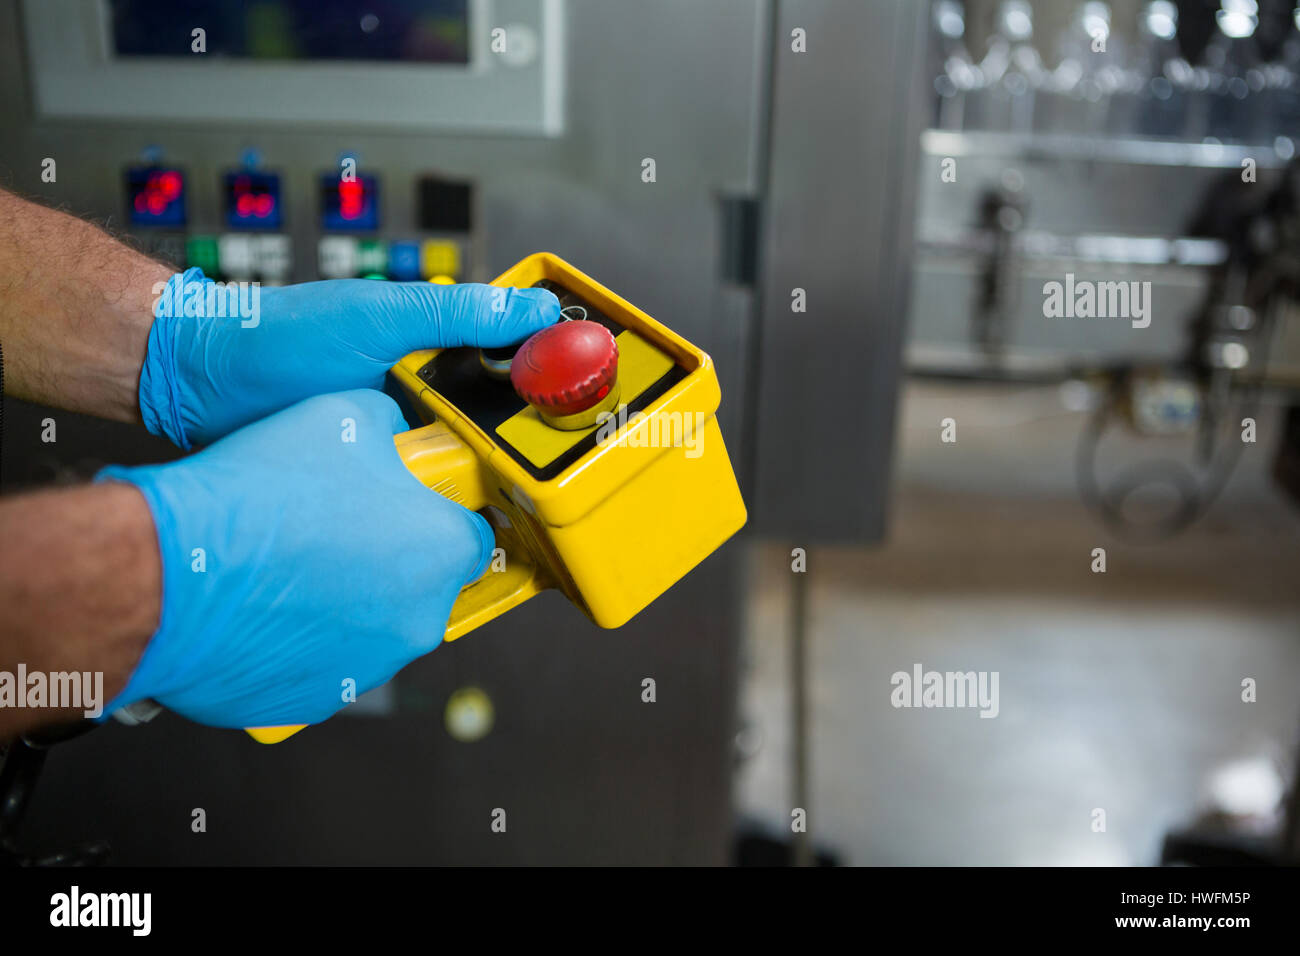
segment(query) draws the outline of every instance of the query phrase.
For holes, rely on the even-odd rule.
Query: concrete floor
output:
[[[1260,410],[1258,444],[1248,447],[1224,494],[1205,518],[1181,536],[1158,545],[1118,541],[1081,503],[1075,490],[1074,448],[1084,415],[1066,410],[1058,387],[910,383],[906,389],[900,418],[890,538],[876,549],[809,548],[808,592],[811,688],[811,798],[807,809],[813,838],[851,864],[1025,864],[1148,865],[1157,861],[1163,835],[1227,799],[1260,827],[1273,826],[1279,789],[1289,780],[1300,728],[1300,509],[1276,492],[1267,475],[1277,438],[1277,409]],[[736,797],[741,816],[790,832],[788,617],[791,543],[756,545],[742,691],[743,743]],[[890,675],[919,663],[927,670],[999,672],[1000,714],[987,720],[971,709],[901,709],[891,706]],[[957,418],[958,442],[940,443],[939,420]],[[1106,548],[1107,573],[1093,574],[1091,551]],[[1241,701],[1241,681],[1257,680],[1258,701]],[[1118,449],[1121,458],[1160,450],[1154,445]],[[1094,809],[1106,810],[1106,832],[1093,832]]]

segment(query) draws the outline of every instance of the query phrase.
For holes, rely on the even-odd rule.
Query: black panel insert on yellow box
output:
[[[534,420],[536,415],[514,390],[509,381],[487,374],[475,348],[442,350],[419,370],[418,377],[448,400],[537,480],[551,480],[597,445],[599,429],[595,427],[575,432],[561,432]],[[620,372],[627,417],[639,412],[687,375],[687,371],[635,333],[615,322],[590,302],[548,278],[533,284],[558,295],[565,320],[597,321],[614,335],[620,351]]]

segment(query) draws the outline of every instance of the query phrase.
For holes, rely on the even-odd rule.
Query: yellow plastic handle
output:
[[[471,510],[479,510],[491,504],[485,492],[479,463],[473,451],[452,431],[443,423],[439,421],[397,435],[393,440],[406,467],[430,489]]]
[[[518,530],[508,525],[503,512],[498,510],[494,527],[498,546],[505,552],[504,568],[497,570],[497,563],[479,579],[465,586],[453,604],[444,639],[453,640],[520,604],[549,586],[547,573],[526,547]],[[396,435],[394,441],[404,463],[420,481],[432,490],[470,510],[479,511],[493,504],[502,505],[499,492],[484,481],[484,471],[472,450],[441,421]],[[247,728],[248,734],[261,743],[278,743],[308,725],[285,725],[269,727]]]

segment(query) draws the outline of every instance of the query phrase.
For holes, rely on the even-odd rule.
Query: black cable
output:
[[[47,751],[43,748],[31,746],[20,738],[8,744],[3,762],[0,766],[0,852],[12,852],[12,839],[25,814],[30,798],[43,767]]]
[[[85,866],[101,864],[107,860],[110,848],[106,841],[98,840],[70,849],[39,856],[26,855],[18,850],[15,843],[16,833],[27,811],[51,746],[88,732],[99,725],[93,720],[81,720],[76,722],[32,732],[10,741],[5,748],[3,759],[0,763],[0,866]]]
[[[1223,491],[1241,456],[1243,441],[1229,439],[1212,445],[1224,421],[1231,432],[1243,418],[1256,418],[1270,355],[1278,304],[1300,299],[1300,160],[1285,168],[1281,184],[1259,205],[1212,217],[1220,197],[1218,191],[1210,194],[1211,208],[1202,218],[1215,225],[1193,227],[1193,234],[1209,233],[1230,244],[1229,258],[1217,274],[1196,324],[1186,366],[1199,373],[1202,387],[1213,372],[1206,368],[1206,351],[1219,333],[1218,317],[1227,305],[1245,305],[1257,315],[1250,361],[1257,373],[1229,379],[1227,398],[1219,408],[1211,390],[1206,387],[1203,439],[1212,447],[1203,481],[1192,468],[1178,461],[1164,460],[1131,465],[1105,489],[1097,478],[1097,449],[1124,398],[1133,374],[1131,368],[1112,372],[1107,395],[1081,431],[1076,454],[1076,475],[1082,498],[1117,535],[1133,540],[1152,542],[1170,538],[1201,518]],[[1158,483],[1169,484],[1177,490],[1180,503],[1168,517],[1144,524],[1132,521],[1124,511],[1125,502],[1139,489]],[[1240,290],[1230,280],[1240,272],[1247,277]]]
[[[1113,375],[1106,397],[1089,419],[1080,435],[1076,458],[1076,476],[1082,498],[1117,535],[1131,541],[1153,543],[1173,537],[1201,518],[1223,491],[1241,456],[1243,442],[1229,440],[1218,445],[1227,449],[1217,461],[1211,460],[1207,478],[1203,480],[1186,464],[1170,458],[1131,464],[1104,489],[1097,478],[1097,450],[1123,399],[1129,379],[1127,371]],[[1124,511],[1124,503],[1139,489],[1159,484],[1168,484],[1178,490],[1179,503],[1169,516],[1147,523],[1134,522]],[[1237,404],[1238,413],[1224,418],[1233,424],[1243,418],[1255,418],[1262,385],[1257,381],[1235,387],[1242,397]],[[1261,355],[1261,369],[1268,363],[1266,349]],[[1266,338],[1270,331],[1261,324],[1261,335]]]

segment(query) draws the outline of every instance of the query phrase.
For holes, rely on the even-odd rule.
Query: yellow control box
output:
[[[669,588],[743,526],[747,515],[716,417],[721,392],[710,356],[555,255],[537,252],[493,280],[498,287],[546,287],[559,296],[565,317],[599,322],[613,334],[618,356],[618,403],[591,426],[570,431],[550,426],[502,377],[491,375],[479,349],[422,350],[408,355],[392,370],[427,423],[394,438],[405,464],[429,488],[486,517],[493,526],[500,551],[488,572],[462,590],[451,611],[444,639],[454,640],[546,589],[558,589],[600,627],[618,628]],[[299,727],[253,728],[249,732],[264,743],[284,739]]]

